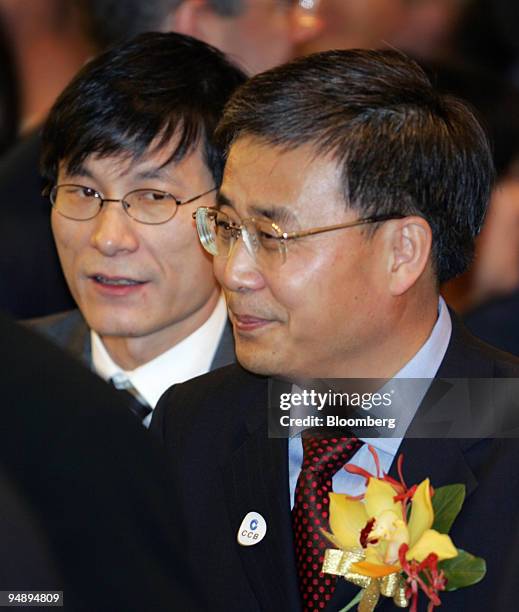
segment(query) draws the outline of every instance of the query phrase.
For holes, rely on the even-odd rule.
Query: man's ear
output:
[[[426,220],[418,216],[409,216],[399,220],[395,220],[386,224],[386,245],[389,250],[388,271],[390,277],[389,288],[392,295],[397,296],[402,295],[416,284],[422,276],[430,271],[432,240],[432,232],[430,226]]]

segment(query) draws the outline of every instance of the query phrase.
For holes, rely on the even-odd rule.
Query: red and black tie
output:
[[[331,598],[335,587],[337,577],[321,573],[325,549],[331,545],[321,533],[321,529],[329,530],[328,519],[329,494],[332,490],[332,478],[354,455],[363,443],[355,437],[327,435],[308,435],[302,434],[303,451],[303,462],[296,486],[294,505],[292,512],[296,562],[303,610],[307,612],[323,610]]]

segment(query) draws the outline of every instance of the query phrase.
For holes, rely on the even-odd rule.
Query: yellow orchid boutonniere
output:
[[[420,591],[429,598],[428,612],[441,605],[440,592],[454,590],[477,583],[484,577],[486,570],[485,561],[455,547],[448,533],[462,506],[465,496],[465,485],[450,485],[433,490],[428,479],[408,489],[402,475],[402,455],[397,459],[399,481],[381,472],[377,452],[370,446],[378,473],[374,475],[356,466],[345,466],[348,471],[365,477],[367,482],[366,493],[359,497],[330,493],[329,523],[332,533],[323,532],[337,548],[326,550],[322,572],[341,576],[362,588],[361,592],[342,612],[349,610],[358,603],[358,612],[372,612],[381,596],[391,597],[397,607],[405,608],[411,605],[411,612],[416,612]]]

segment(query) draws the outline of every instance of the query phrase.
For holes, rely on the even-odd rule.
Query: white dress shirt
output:
[[[148,362],[131,371],[124,370],[115,363],[108,353],[100,337],[95,331],[91,330],[92,361],[94,370],[97,374],[107,381],[115,377],[129,380],[140,396],[153,408],[165,390],[174,384],[180,383],[205,373],[209,371],[227,322],[227,311],[224,299],[221,295],[213,312],[204,324],[183,340],[165,352]],[[145,426],[149,426],[151,419],[151,413],[143,422]]]
[[[395,382],[392,403],[392,416],[396,418],[403,435],[407,429],[441,364],[450,340],[452,329],[451,318],[444,300],[440,297],[438,311],[438,318],[428,339],[411,360],[395,375],[393,379],[417,379],[412,385]],[[402,441],[403,437],[396,438],[361,438],[365,443],[352,458],[349,463],[359,466],[376,475],[376,467],[372,456],[368,448],[368,444],[376,449],[382,470],[387,473],[392,465]],[[292,508],[294,503],[294,494],[303,459],[303,450],[300,434],[289,439],[289,483]],[[342,469],[333,477],[333,491],[354,496],[365,493],[365,479]],[[391,381],[383,387],[391,386]]]

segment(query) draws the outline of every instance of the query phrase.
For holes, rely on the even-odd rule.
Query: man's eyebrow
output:
[[[136,181],[149,180],[162,180],[171,183],[173,189],[179,188],[180,190],[188,188],[177,171],[172,173],[169,164],[165,165],[152,167],[138,171],[135,175]]]
[[[66,175],[71,176],[75,176],[84,178],[88,178],[92,179],[93,175],[88,168],[87,168],[81,163],[70,167],[66,166],[62,168]]]
[[[165,167],[151,167],[151,168],[140,171],[136,174],[136,179],[161,179],[167,177],[168,175],[167,171]]]
[[[289,207],[283,206],[255,205],[252,205],[249,209],[253,216],[266,218],[281,225],[291,222],[295,219],[293,212]]]
[[[293,221],[295,217],[291,209],[285,206],[273,206],[256,204],[248,207],[247,210],[249,216],[266,218],[281,225]],[[234,208],[233,202],[230,198],[220,191],[216,195],[216,207],[220,208],[224,206]]]

